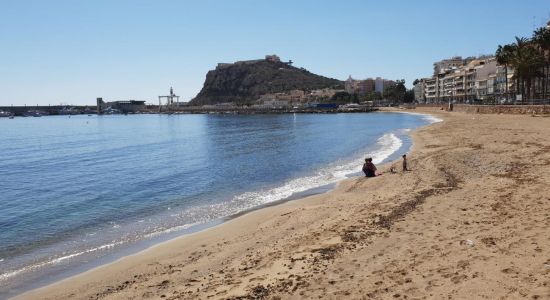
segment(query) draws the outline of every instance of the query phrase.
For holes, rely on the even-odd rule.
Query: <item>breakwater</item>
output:
[[[4,111],[9,112],[17,116],[21,116],[30,111],[39,111],[44,112],[50,115],[57,115],[62,113],[59,113],[65,110],[68,106],[55,105],[53,106],[49,105],[47,106],[0,106],[0,111]],[[95,106],[70,106],[74,111],[78,111],[80,113],[93,113],[97,110]]]

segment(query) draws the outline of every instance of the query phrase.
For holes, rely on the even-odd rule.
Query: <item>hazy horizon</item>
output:
[[[188,101],[200,91],[207,71],[214,69],[217,63],[262,58],[267,54],[277,54],[285,61],[292,60],[297,67],[303,67],[319,75],[344,80],[350,75],[355,78],[381,77],[394,80],[404,78],[409,88],[414,79],[432,75],[432,62],[453,56],[474,56],[493,53],[499,44],[512,42],[515,36],[530,36],[534,28],[544,25],[550,18],[550,8],[547,1],[537,0],[521,3],[514,1],[477,1],[445,2],[431,0],[420,3],[405,1],[303,1],[296,3],[289,1],[115,1],[104,0],[89,2],[23,0],[18,2],[0,1],[0,35],[2,42],[3,66],[0,70],[0,106],[64,104],[93,105],[97,97],[103,97],[106,101],[134,99],[155,103],[158,95],[166,95],[171,85],[183,101]]]

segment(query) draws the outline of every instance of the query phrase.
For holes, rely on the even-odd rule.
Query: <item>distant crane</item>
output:
[[[162,103],[162,99],[165,98],[166,98],[166,106],[168,107],[173,105],[174,103],[174,99],[176,99],[176,106],[179,106],[179,100],[180,96],[175,95],[175,94],[172,87],[170,87],[170,94],[166,96],[158,96],[159,102],[159,112],[161,112]]]

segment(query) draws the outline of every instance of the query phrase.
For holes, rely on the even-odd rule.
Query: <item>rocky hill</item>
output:
[[[250,103],[258,99],[260,95],[289,91],[294,89],[305,90],[310,90],[326,88],[343,88],[343,82],[335,79],[329,78],[314,74],[302,68],[296,68],[287,63],[262,59],[261,60],[237,62],[232,64],[219,64],[217,68],[208,72],[202,89],[191,102],[192,105],[202,105],[228,102],[232,102],[241,104],[246,103]]]

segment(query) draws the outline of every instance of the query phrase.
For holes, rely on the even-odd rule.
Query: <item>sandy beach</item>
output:
[[[550,134],[550,118],[526,115],[487,115],[440,111],[435,109],[416,109],[411,112],[431,113],[445,120],[413,132],[413,151],[408,154],[410,171],[402,173],[400,161],[396,161],[398,174],[388,173],[391,163],[378,168],[384,175],[374,178],[353,178],[342,182],[331,192],[254,211],[207,230],[166,242],[139,253],[54,284],[21,295],[15,299],[293,299],[314,298],[337,299],[550,299]]]

